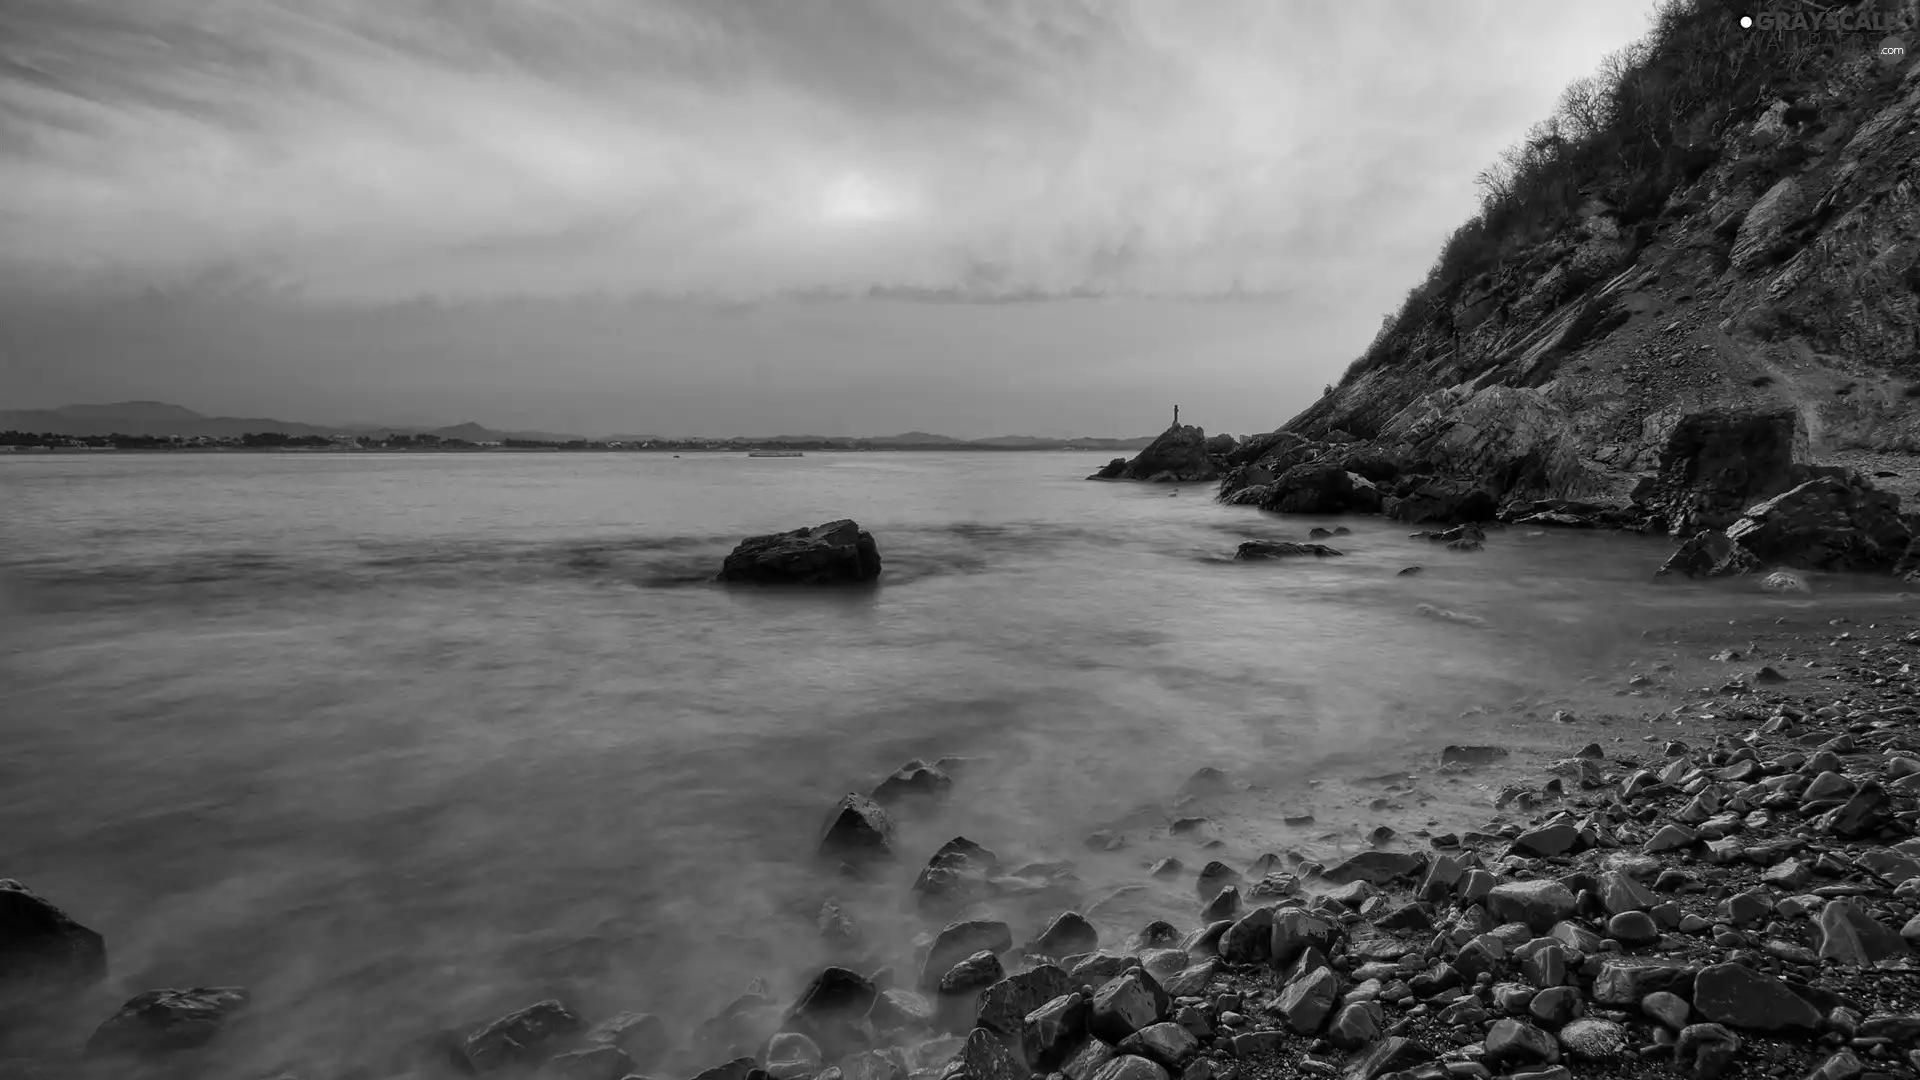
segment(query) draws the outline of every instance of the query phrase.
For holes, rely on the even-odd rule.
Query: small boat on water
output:
[[[773,450],[757,450],[748,452],[747,457],[799,457],[804,456],[803,452],[797,451]]]

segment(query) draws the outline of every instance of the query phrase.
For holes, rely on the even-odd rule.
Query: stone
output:
[[[999,873],[998,859],[991,851],[964,837],[956,837],[942,845],[916,877],[911,888],[922,910],[931,912],[956,910],[981,897],[991,889],[990,881]]]
[[[1524,1065],[1557,1063],[1560,1057],[1559,1048],[1553,1036],[1531,1025],[1512,1018],[1502,1018],[1494,1023],[1485,1037],[1485,1061],[1490,1065]]]
[[[1220,892],[1229,887],[1236,886],[1243,881],[1242,876],[1236,871],[1219,861],[1211,861],[1203,868],[1196,882],[1196,891],[1203,904],[1210,902],[1217,897]]]
[[[726,558],[715,580],[731,583],[788,584],[843,584],[871,582],[881,574],[881,560],[873,536],[849,519],[841,519],[810,528],[800,528],[787,532],[745,538]]]
[[[1296,1033],[1302,1035],[1316,1035],[1332,1013],[1339,990],[1339,977],[1328,968],[1320,967],[1295,978],[1284,987],[1272,1009],[1285,1018],[1289,1027]]]
[[[1137,1055],[1123,1054],[1112,1059],[1095,1074],[1093,1080],[1169,1080],[1169,1075],[1163,1067],[1154,1061]]]
[[[1676,994],[1664,991],[1657,991],[1644,997],[1640,1004],[1641,1011],[1676,1032],[1686,1026],[1691,1013],[1691,1008],[1687,1001]]]
[[[987,987],[980,995],[976,1016],[976,1024],[1015,1040],[1022,1037],[1027,1017],[1050,1002],[1071,995],[1076,987],[1073,979],[1058,966],[1048,964],[1013,974]]]
[[[893,857],[892,843],[895,829],[894,819],[874,800],[856,793],[848,793],[830,814],[821,833],[818,849],[821,857],[842,860],[860,860]]]
[[[1262,963],[1271,958],[1274,909],[1263,907],[1248,913],[1233,924],[1221,937],[1219,943],[1219,955],[1228,963],[1241,965]]]
[[[1344,553],[1329,546],[1316,543],[1256,540],[1244,542],[1238,546],[1234,558],[1239,561],[1252,561],[1299,557],[1315,557],[1319,558],[1340,556]]]
[[[795,1032],[783,1032],[772,1037],[764,1055],[767,1073],[775,1080],[799,1080],[812,1077],[820,1071],[823,1063],[821,1049],[806,1035]],[[618,1080],[625,1073],[615,1073],[609,1080]]]
[[[1089,1030],[1094,1036],[1107,1042],[1117,1044],[1137,1031],[1160,1021],[1165,1016],[1169,1003],[1164,994],[1144,971],[1135,969],[1110,981],[1096,991],[1091,1001]]]
[[[942,977],[956,964],[981,951],[1000,954],[1010,951],[1013,946],[1011,930],[1006,923],[986,919],[949,924],[940,931],[928,951],[918,985],[922,991],[931,991],[937,988]]]
[[[1376,886],[1384,886],[1415,877],[1425,868],[1426,857],[1418,853],[1385,851],[1361,852],[1322,873],[1322,878],[1337,885],[1357,881],[1365,881]]]
[[[242,987],[201,988],[152,990],[134,996],[93,1032],[84,1049],[89,1056],[148,1056],[202,1046],[212,1041],[249,1004],[250,994]],[[558,1008],[557,1001],[542,1004]],[[565,1014],[577,1027],[578,1021]]]
[[[1527,1008],[1528,1013],[1536,1021],[1549,1028],[1556,1028],[1572,1020],[1579,1010],[1581,1002],[1580,993],[1577,987],[1561,985],[1546,988],[1534,995]]]
[[[1608,936],[1626,946],[1633,947],[1651,944],[1660,940],[1661,933],[1652,916],[1643,911],[1627,911],[1612,917],[1608,923]]]
[[[1819,476],[1750,508],[1742,518],[1726,529],[1725,535],[1767,563],[1801,569],[1831,571],[1892,570],[1906,551],[1912,536],[1900,515],[1899,497],[1877,490],[1856,475],[1847,477]]]
[[[923,1028],[932,1023],[935,1013],[933,1005],[921,994],[901,988],[890,988],[879,992],[867,1017],[880,1031]]]
[[[1618,1057],[1626,1048],[1627,1030],[1619,1024],[1605,1019],[1583,1018],[1570,1021],[1557,1033],[1561,1047],[1569,1056],[1578,1060],[1599,1061]]]
[[[1746,575],[1758,572],[1763,566],[1762,561],[1749,550],[1719,532],[1701,532],[1685,540],[1656,572],[1658,576],[1679,573],[1688,577],[1721,577]]]
[[[1284,908],[1274,912],[1272,919],[1273,929],[1268,955],[1277,967],[1291,963],[1306,949],[1316,948],[1324,952],[1330,949],[1336,934],[1333,924],[1318,916],[1297,908]]]
[[[1556,881],[1531,880],[1505,883],[1494,887],[1487,899],[1487,909],[1498,921],[1524,923],[1536,932],[1543,932],[1574,913],[1576,905],[1575,897],[1565,886]]]
[[[1376,1001],[1357,1001],[1342,1006],[1335,1015],[1326,1036],[1336,1046],[1351,1051],[1373,1043],[1381,1038],[1387,1027],[1385,1013]]]
[[[1218,479],[1223,473],[1223,460],[1209,452],[1207,436],[1201,427],[1176,423],[1160,434],[1132,460],[1123,464],[1111,478],[1097,475],[1101,478],[1159,482],[1198,482]]]
[[[1818,1030],[1822,1017],[1820,1010],[1782,983],[1738,964],[1725,963],[1706,967],[1695,977],[1693,1006],[1707,1022],[1756,1031],[1814,1032]]]
[[[1078,992],[1051,999],[1028,1014],[1022,1021],[1021,1041],[1029,1066],[1038,1071],[1050,1071],[1061,1065],[1086,1036],[1092,1004]]]
[[[1596,1003],[1619,1008],[1636,1007],[1649,994],[1661,991],[1676,993],[1689,989],[1694,980],[1693,974],[1686,968],[1667,964],[1609,960],[1602,962],[1600,970],[1595,976],[1592,994]]]
[[[1117,1048],[1123,1053],[1144,1057],[1170,1070],[1180,1069],[1197,1055],[1201,1045],[1195,1035],[1179,1024],[1162,1021],[1144,1028],[1122,1041]]]
[[[975,1028],[966,1036],[966,1041],[957,1058],[968,1080],[1029,1080],[1030,1074],[1024,1062],[995,1033],[983,1028]]]
[[[1548,858],[1564,854],[1576,848],[1580,841],[1579,830],[1570,824],[1561,823],[1541,826],[1523,833],[1513,841],[1509,853],[1534,858]]]
[[[1060,1067],[1060,1072],[1070,1080],[1090,1080],[1118,1056],[1118,1051],[1110,1044],[1096,1038],[1090,1038],[1084,1040]]]
[[[1436,1055],[1431,1049],[1413,1040],[1401,1037],[1390,1037],[1374,1044],[1350,1060],[1342,1075],[1343,1080],[1375,1080],[1389,1073],[1398,1072],[1435,1059]]]
[[[1067,911],[1059,915],[1036,940],[1034,948],[1037,953],[1057,959],[1071,955],[1093,952],[1098,948],[1099,936],[1097,931],[1086,918],[1077,912]]]
[[[908,763],[881,782],[872,793],[871,798],[882,805],[889,805],[917,798],[936,798],[949,792],[952,785],[952,777],[942,769],[916,760]]]
[[[107,957],[103,936],[73,920],[67,913],[17,880],[0,878],[0,1005],[15,1000],[37,1003],[79,991],[99,982],[106,975]]]
[[[1607,870],[1596,876],[1597,892],[1603,908],[1612,916],[1631,911],[1644,911],[1654,907],[1655,898],[1636,881],[1624,873],[1614,870]]]
[[[1870,967],[1883,960],[1911,955],[1912,948],[1899,934],[1882,924],[1851,899],[1832,899],[1823,907],[1817,919],[1816,955],[1847,966]]]
[[[1675,1062],[1682,1072],[1695,1080],[1717,1080],[1727,1072],[1741,1047],[1741,1040],[1731,1031],[1717,1023],[1693,1024],[1680,1031],[1675,1044]]]

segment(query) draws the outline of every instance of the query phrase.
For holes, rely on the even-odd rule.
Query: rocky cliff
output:
[[[1573,501],[1589,519],[1604,514],[1685,535],[1735,522],[1747,506],[1811,479],[1820,463],[1850,465],[1912,490],[1920,470],[1883,456],[1920,453],[1920,62],[1886,63],[1868,52],[1756,52],[1731,15],[1706,1],[1668,6],[1651,38],[1616,64],[1609,83],[1584,86],[1592,114],[1543,124],[1491,181],[1485,211],[1451,240],[1439,266],[1336,387],[1269,437],[1223,484],[1222,498],[1278,509],[1290,492],[1281,475],[1311,465],[1377,484],[1442,481],[1470,486],[1521,516]],[[1920,20],[1911,1],[1896,16]]]

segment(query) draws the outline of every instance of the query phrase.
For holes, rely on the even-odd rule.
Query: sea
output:
[[[249,1032],[234,1048],[253,1067],[343,1069],[421,1036],[560,994],[582,1012],[653,1011],[684,1032],[753,984],[779,999],[829,959],[817,915],[831,901],[861,928],[873,957],[909,969],[913,937],[939,925],[907,893],[916,870],[944,840],[961,835],[995,850],[1004,864],[1070,863],[1069,884],[1045,902],[1082,908],[1114,947],[1149,917],[1196,920],[1192,873],[1213,857],[1240,868],[1263,850],[1337,858],[1394,811],[1402,843],[1491,808],[1489,782],[1436,779],[1425,797],[1404,794],[1449,742],[1551,751],[1557,712],[1617,714],[1629,726],[1663,705],[1625,687],[1667,625],[1700,618],[1754,621],[1847,597],[1771,595],[1745,584],[1655,580],[1666,538],[1517,527],[1493,531],[1483,552],[1453,552],[1378,518],[1291,518],[1213,503],[1211,486],[1088,482],[1104,456],[1077,452],[811,453],[781,460],[720,453],[106,454],[0,458],[0,876],[19,879],[106,937],[111,970],[74,1038],[139,990],[240,984],[252,993]],[[797,591],[713,584],[721,559],[741,538],[843,518],[873,532],[885,567],[875,588]],[[896,864],[856,880],[816,856],[823,823],[841,795],[868,791],[905,761],[961,757],[948,799],[900,813]],[[1236,563],[1241,541],[1304,538],[1318,525],[1340,556]],[[1247,790],[1241,803],[1196,810],[1178,800],[1183,780],[1210,765]],[[1145,867],[1166,856],[1186,864],[1185,878],[1149,880]],[[1037,933],[1044,909],[1008,915],[1021,938]],[[1347,785],[1400,773],[1395,797]],[[1167,828],[1182,812],[1209,818],[1196,832]]]

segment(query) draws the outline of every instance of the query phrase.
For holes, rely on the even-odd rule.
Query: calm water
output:
[[[1377,520],[1351,519],[1345,559],[1245,566],[1224,561],[1241,539],[1301,537],[1312,523],[1212,504],[1208,490],[1086,483],[1099,454],[870,454],[758,460],[734,455],[101,456],[0,460],[0,876],[19,877],[107,936],[114,975],[102,1007],[148,986],[247,984],[266,1019],[249,1052],[321,1070],[389,1041],[524,1003],[555,985],[533,955],[613,921],[610,971],[564,989],[590,1009],[637,1008],[698,1019],[760,974],[780,988],[821,957],[810,917],[832,895],[881,938],[918,929],[898,902],[915,866],[944,838],[963,833],[1014,859],[1075,859],[1090,903],[1161,853],[1204,862],[1193,842],[1142,833],[1121,853],[1093,855],[1081,838],[1148,802],[1164,805],[1195,767],[1217,764],[1321,815],[1318,834],[1227,826],[1230,860],[1272,847],[1337,845],[1343,804],[1308,785],[1341,770],[1398,767],[1450,740],[1512,737],[1512,720],[1461,719],[1463,707],[1561,691],[1615,662],[1645,627],[1708,604],[1745,612],[1780,599],[1648,579],[1667,544],[1615,535],[1497,533],[1483,554],[1447,554]],[[841,792],[867,789],[904,759],[978,756],[947,809],[904,823],[902,869],[878,885],[844,883],[809,859],[824,811]],[[886,565],[883,588],[858,595],[724,590],[704,582],[739,537],[851,516],[875,533]],[[1414,615],[1421,602],[1484,617],[1483,629]]]

